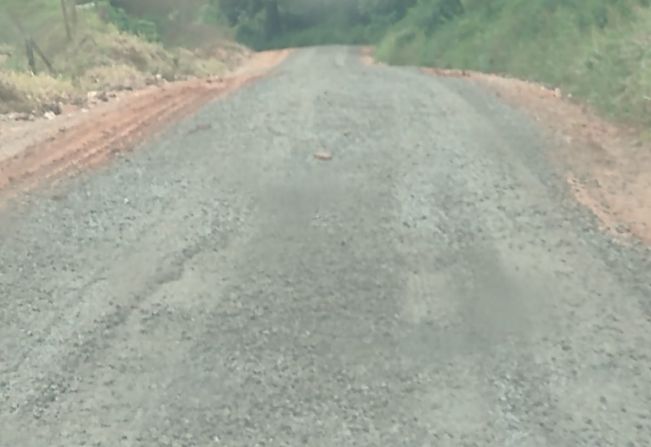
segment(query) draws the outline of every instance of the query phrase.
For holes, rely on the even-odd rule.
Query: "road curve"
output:
[[[485,91],[461,79],[436,79],[414,69],[364,65],[354,49],[332,47],[297,51],[271,75],[209,106],[143,147],[94,172],[85,174],[1,213],[0,224],[0,446],[228,446],[406,446],[651,446],[651,287],[649,250],[616,245],[599,232],[593,218],[572,201],[562,177],[545,159],[545,141],[527,119]],[[317,150],[332,153],[330,162],[314,158]]]

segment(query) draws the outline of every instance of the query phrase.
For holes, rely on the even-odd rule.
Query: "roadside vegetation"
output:
[[[651,0],[183,0],[0,0],[0,111],[42,108],[58,96],[71,96],[83,91],[111,88],[135,88],[157,78],[172,79],[185,76],[219,73],[246,50],[233,44],[234,40],[257,50],[323,44],[359,44],[376,46],[376,58],[389,63],[456,68],[499,73],[548,84],[593,106],[609,117],[651,128]],[[29,44],[30,40],[35,44],[30,55]]]
[[[469,0],[445,2],[420,0],[402,20],[392,26],[379,42],[377,53],[379,59],[396,64],[411,64],[475,70],[507,74],[561,88],[565,92],[590,104],[609,117],[651,128],[651,0]],[[438,13],[443,3],[448,3],[446,14]]]
[[[258,49],[321,44],[367,44],[377,46],[376,57],[388,63],[456,68],[504,74],[539,82],[560,90],[591,105],[608,117],[651,128],[651,0],[220,0],[219,13],[241,42]]]
[[[246,52],[243,47],[234,43],[230,30],[220,22],[214,5],[207,1],[135,0],[124,1],[22,0],[0,0],[0,113],[14,112],[35,113],[51,112],[58,113],[62,102],[75,102],[82,105],[90,91],[134,89],[151,83],[193,76],[202,76],[222,73],[239,62]]]
[[[234,32],[238,40],[257,49],[262,49],[327,44],[366,44],[379,41],[390,26],[403,18],[411,6],[416,4],[418,0],[219,0],[220,12]]]

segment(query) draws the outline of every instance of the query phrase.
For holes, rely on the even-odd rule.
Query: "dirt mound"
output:
[[[234,74],[220,78],[197,79],[154,85],[142,90],[116,95],[116,100],[104,102],[93,109],[69,115],[63,115],[49,122],[40,121],[24,123],[18,128],[0,127],[0,137],[3,141],[0,153],[0,189],[7,198],[78,170],[97,165],[109,159],[115,153],[129,149],[170,122],[192,112],[207,102],[242,86],[266,73],[286,57],[287,51],[256,54]]]

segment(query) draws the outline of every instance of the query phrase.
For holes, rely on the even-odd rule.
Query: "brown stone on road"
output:
[[[314,153],[314,157],[318,160],[324,161],[328,161],[332,160],[333,156],[331,152],[323,150]]]

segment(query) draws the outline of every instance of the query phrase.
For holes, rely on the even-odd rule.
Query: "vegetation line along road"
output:
[[[20,117],[31,114],[38,116],[48,112],[60,115],[69,104],[84,108],[97,92],[138,89],[154,83],[223,74],[241,64],[251,51],[234,42],[227,27],[220,25],[211,8],[199,8],[199,2],[174,2],[144,1],[126,2],[55,0],[0,0],[0,113],[15,112]]]
[[[647,68],[651,62],[651,11],[648,0],[570,0],[562,2],[538,0],[189,0],[182,2],[166,0],[0,0],[0,112],[15,108],[28,109],[56,96],[71,97],[79,88],[98,89],[110,86],[129,87],[146,82],[147,77],[161,75],[170,79],[179,76],[210,74],[223,69],[224,62],[235,49],[225,43],[234,39],[256,49],[336,43],[378,45],[378,58],[391,63],[423,65],[504,73],[553,85],[592,105],[608,116],[651,129],[651,75]],[[58,76],[26,79],[15,74],[29,68],[29,58],[24,53],[25,39],[31,39],[54,66]],[[47,71],[37,54],[33,63],[39,72]]]

